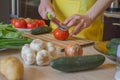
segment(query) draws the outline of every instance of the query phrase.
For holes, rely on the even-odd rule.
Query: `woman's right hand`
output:
[[[51,2],[51,0],[41,0],[40,3],[40,5],[38,7],[38,12],[42,18],[47,20],[48,19],[47,16],[47,12],[51,13],[52,17],[55,17],[55,15]]]
[[[70,36],[75,35],[82,31],[83,29],[88,27],[93,21],[93,19],[91,19],[88,15],[84,15],[74,14],[72,16],[67,18],[64,22],[65,25],[69,28],[73,26],[75,26],[74,30],[70,33]]]

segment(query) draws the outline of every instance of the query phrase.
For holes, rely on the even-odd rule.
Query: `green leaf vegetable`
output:
[[[0,23],[0,38],[23,38],[24,31],[19,31],[14,28],[11,24],[6,24]]]
[[[6,24],[0,23],[0,48],[5,48],[14,49],[18,49],[22,48],[23,45],[31,42],[33,40],[31,39],[26,38],[23,36],[24,32],[25,31],[19,31],[14,28],[11,24]]]

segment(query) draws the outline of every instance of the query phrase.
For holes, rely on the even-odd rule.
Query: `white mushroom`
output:
[[[37,65],[49,65],[50,59],[49,58],[48,51],[46,50],[42,50],[38,52],[36,57],[36,61]]]
[[[45,48],[45,44],[42,40],[38,39],[33,40],[30,44],[30,47],[37,52]]]
[[[22,59],[23,57],[24,63],[29,65],[35,63],[35,59],[36,55],[35,56],[35,51],[31,49],[29,44],[26,44],[22,47],[21,54]]]

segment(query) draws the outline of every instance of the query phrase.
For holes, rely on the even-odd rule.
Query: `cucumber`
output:
[[[79,56],[71,56],[73,57],[67,56],[58,58],[51,61],[50,64],[51,67],[57,70],[65,72],[76,72],[81,71],[88,70],[96,68],[102,64],[103,64],[104,60],[105,62],[105,57],[103,55],[98,54],[96,55]]]
[[[45,27],[40,27],[32,29],[30,32],[32,34],[36,35],[46,33],[50,33],[52,30],[52,28],[47,26],[43,26]]]

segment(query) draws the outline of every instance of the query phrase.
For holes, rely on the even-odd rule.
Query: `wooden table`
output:
[[[102,65],[98,68],[93,70],[85,71],[78,72],[74,73],[67,73],[61,72],[51,68],[50,66],[45,66],[29,65],[31,66],[24,65],[25,69],[24,71],[23,80],[114,80],[115,64],[116,63],[106,57],[106,59],[103,65]],[[6,56],[15,56],[17,57],[22,61],[20,54],[20,50],[3,50],[5,51],[0,51],[0,59],[1,59]],[[87,46],[83,48],[83,51],[84,55],[98,54],[102,54],[101,53],[95,50],[93,46]],[[3,76],[0,76],[0,80],[3,80]]]

